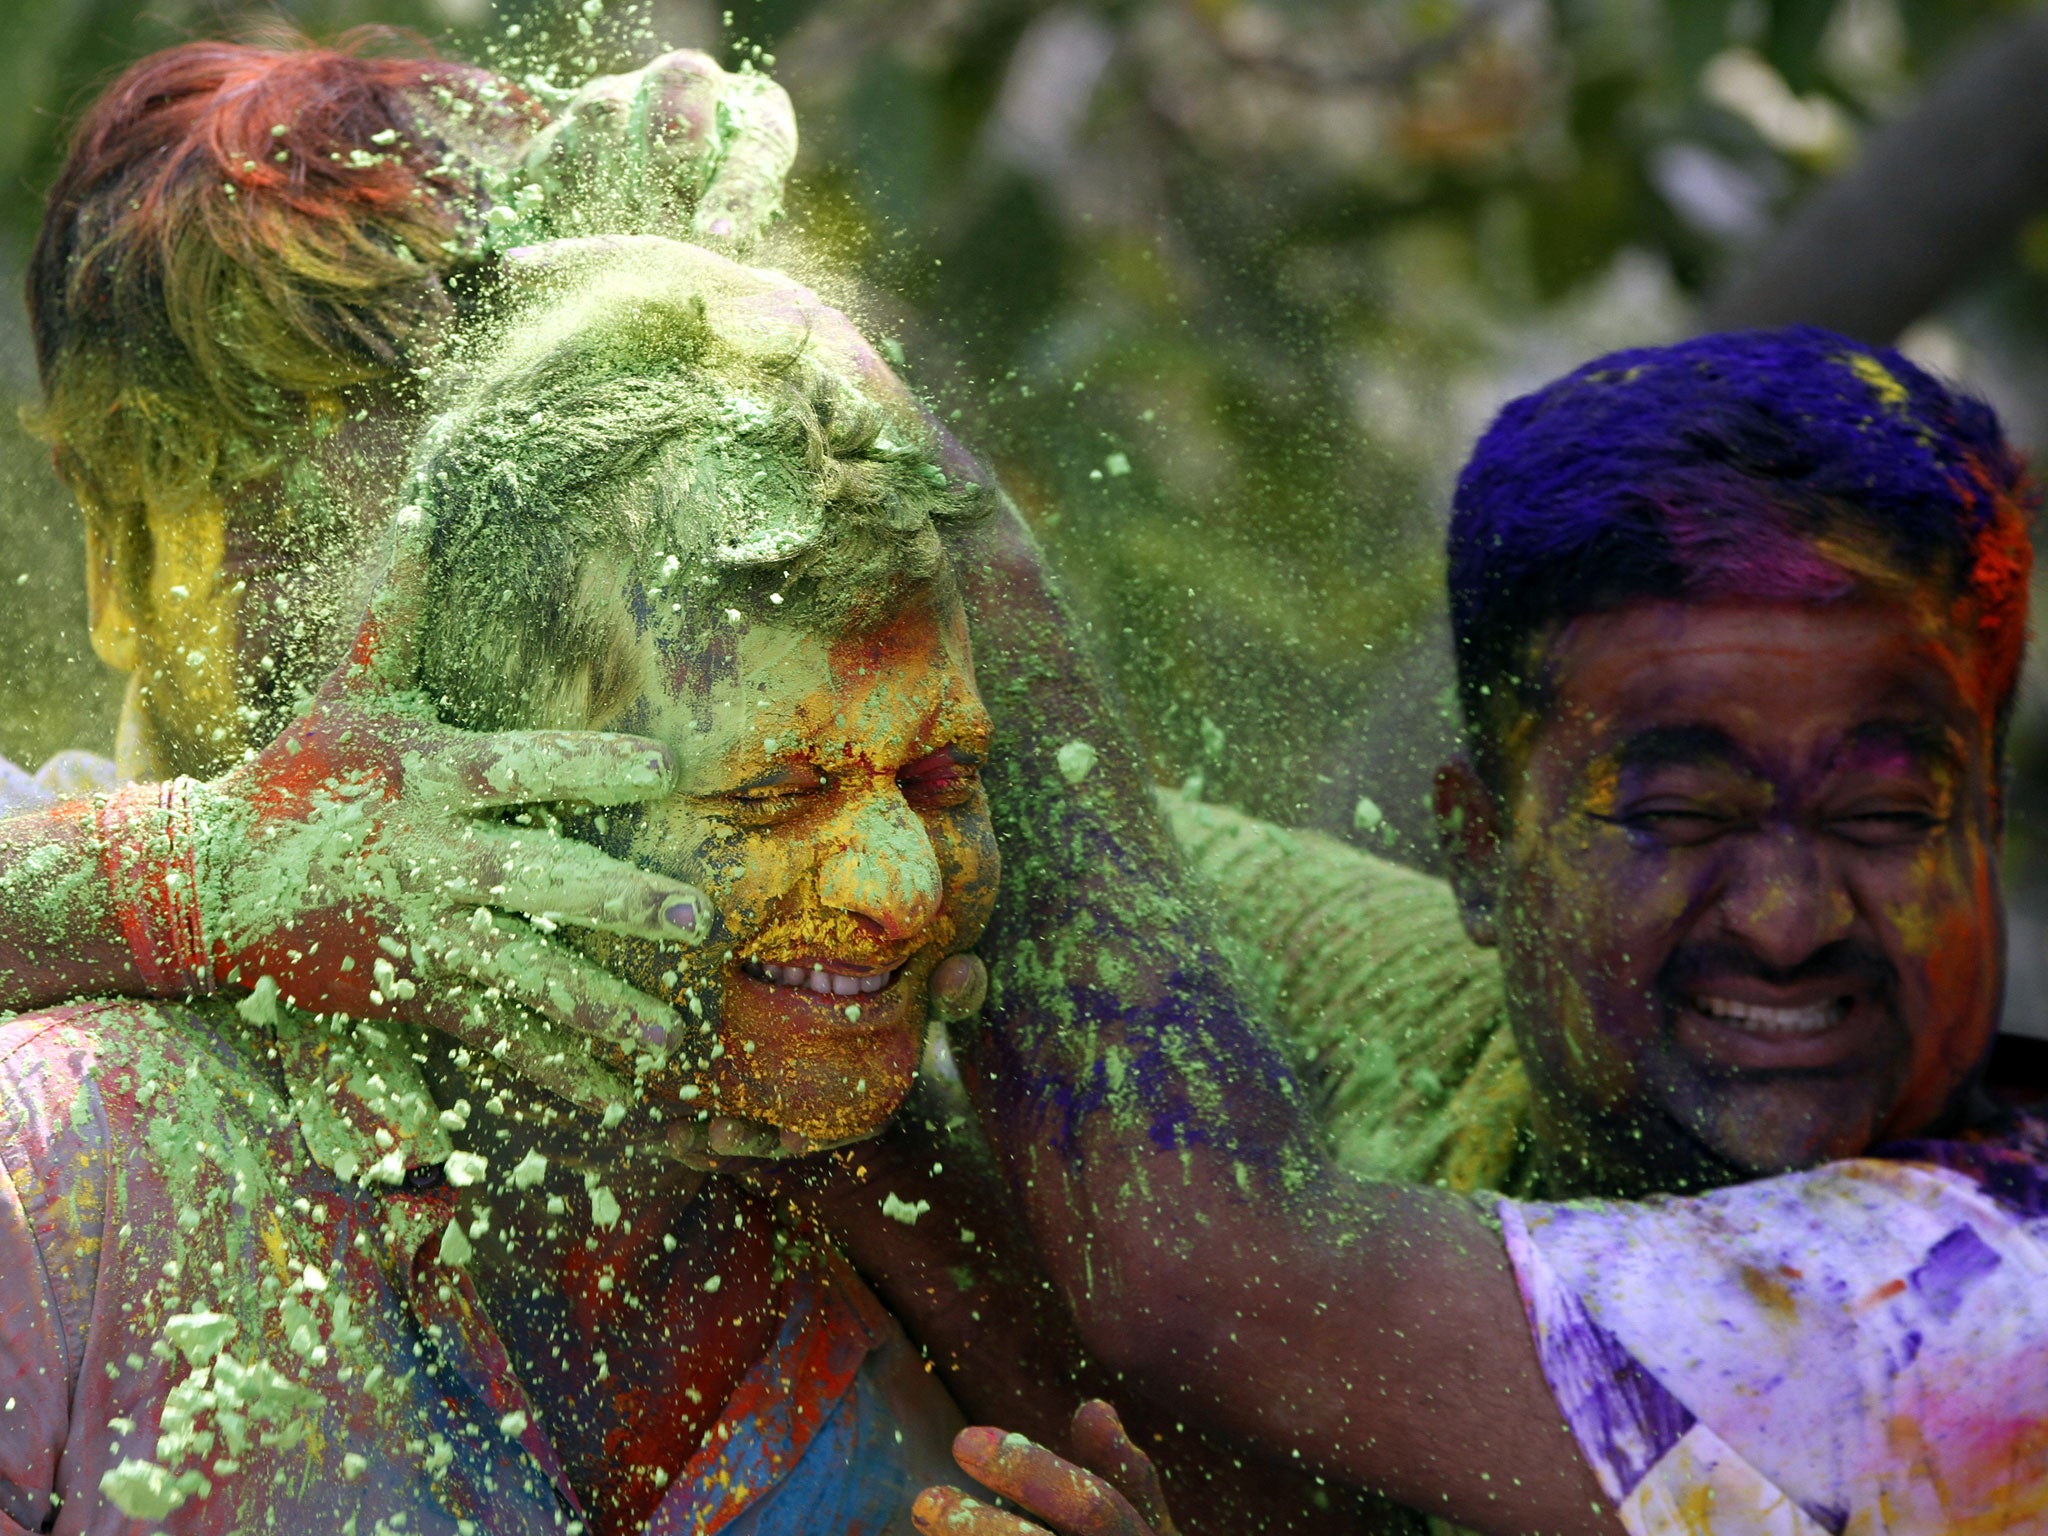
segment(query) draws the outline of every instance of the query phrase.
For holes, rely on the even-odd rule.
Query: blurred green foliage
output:
[[[12,0],[0,82],[0,278],[15,285],[68,117],[113,70],[150,49],[279,13],[315,35],[370,20],[416,27],[456,55],[479,57],[516,22],[523,68],[617,67],[649,52],[651,38],[761,61],[792,91],[805,135],[787,226],[769,253],[848,306],[902,355],[908,375],[1000,470],[1043,534],[1165,780],[1200,779],[1205,794],[1421,856],[1427,774],[1449,742],[1439,544],[1451,477],[1473,434],[1505,396],[1609,347],[1662,339],[1684,327],[1688,303],[2000,5],[1981,0],[1130,0],[1109,4],[976,0],[657,0],[636,10],[611,0],[590,37],[567,6],[526,0],[487,16],[480,0],[310,0],[261,10],[128,0]],[[0,543],[8,560],[0,622],[0,753],[31,763],[58,746],[103,744],[116,698],[85,651],[72,517],[33,449],[9,436],[0,447]],[[6,382],[25,390],[33,375],[18,315],[0,322]],[[1368,793],[1385,819],[1353,818]]]

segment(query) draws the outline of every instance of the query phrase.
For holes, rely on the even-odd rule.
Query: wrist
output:
[[[153,996],[208,995],[218,988],[201,906],[190,779],[179,778],[164,783],[128,785],[93,801],[102,863],[117,920],[142,987]]]

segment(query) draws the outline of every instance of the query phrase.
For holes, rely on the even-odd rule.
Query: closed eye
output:
[[[1739,818],[1727,812],[1695,805],[1649,805],[1631,808],[1619,814],[1588,813],[1594,820],[1621,828],[1639,838],[1670,846],[1693,846],[1707,842],[1738,826]]]
[[[980,782],[980,761],[974,754],[962,747],[947,747],[917,760],[898,772],[897,781],[905,797],[915,809],[924,810],[946,809],[963,804],[972,797]]]
[[[1832,818],[1826,823],[1830,832],[1860,846],[1871,847],[1890,847],[1914,844],[1923,841],[1945,825],[1944,818],[1930,811],[1908,808],[1886,808],[1855,811]]]
[[[719,797],[743,812],[767,815],[796,808],[830,787],[830,781],[821,773],[807,765],[798,764],[779,768],[770,773],[729,790]]]

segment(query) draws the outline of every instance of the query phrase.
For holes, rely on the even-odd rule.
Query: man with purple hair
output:
[[[2040,1530],[2048,1513],[2048,1126],[1995,1108],[1977,1089],[2002,998],[2001,763],[2025,629],[2032,489],[1991,412],[1891,353],[1801,329],[1716,337],[1604,358],[1507,407],[1477,447],[1459,486],[1448,561],[1468,750],[1439,776],[1439,811],[1469,934],[1500,952],[1509,1016],[1530,1080],[1541,1202],[1360,1178],[1332,1164],[1303,1110],[1304,1096],[1189,922],[1163,924],[1128,866],[1104,875],[1102,808],[1075,796],[1056,840],[1006,891],[999,941],[1063,959],[1002,972],[981,1051],[985,1124],[1009,1163],[1037,1241],[1093,1348],[1147,1392],[1221,1434],[1483,1531],[1831,1533]],[[973,1431],[960,1459],[990,1486],[1015,1495],[1051,1471],[1029,1446]],[[933,1492],[924,1513],[960,1536],[1015,1530],[962,1495]],[[1097,1009],[1102,966],[1154,978]]]

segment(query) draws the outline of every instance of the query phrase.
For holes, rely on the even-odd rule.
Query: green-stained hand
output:
[[[630,233],[664,234],[730,250],[743,247],[762,233],[782,209],[783,185],[798,147],[795,117],[787,95],[768,76],[749,70],[729,73],[704,53],[681,49],[659,57],[635,72],[596,77],[558,103],[555,120],[533,140],[521,169],[529,189],[506,203],[500,246],[547,238]]]
[[[633,1054],[662,1048],[678,1022],[673,1011],[546,936],[564,923],[689,945],[710,931],[712,916],[701,893],[533,825],[501,819],[520,804],[563,800],[612,806],[667,794],[673,767],[662,744],[626,735],[567,732],[466,733],[441,724],[412,690],[416,631],[425,600],[425,528],[412,508],[397,518],[394,558],[346,661],[325,684],[310,711],[247,764],[191,791],[200,907],[217,974],[247,989],[268,975],[284,997],[305,1009],[404,1019],[448,1032],[549,1089],[592,1109],[629,1097],[624,1085],[590,1058],[584,1040],[603,1039]]]
[[[1150,1459],[1130,1440],[1112,1406],[1098,1399],[1083,1404],[1073,1418],[1072,1441],[1082,1466],[1069,1462],[1023,1436],[980,1426],[961,1431],[954,1441],[955,1460],[973,1478],[1037,1518],[1038,1523],[980,1501],[956,1488],[941,1485],[923,1490],[912,1508],[913,1523],[922,1536],[1178,1536]]]

